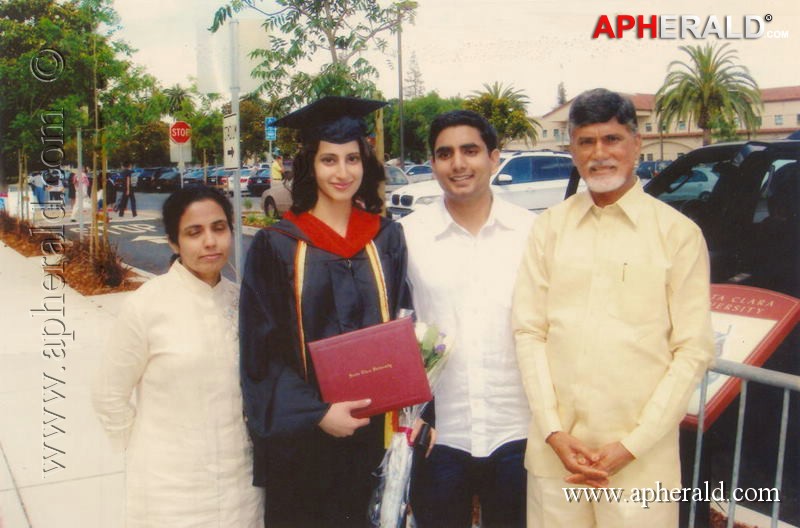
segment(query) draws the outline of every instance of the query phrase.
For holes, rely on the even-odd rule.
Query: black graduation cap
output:
[[[367,127],[363,117],[389,103],[382,101],[340,96],[326,96],[277,120],[273,126],[300,129],[303,142],[312,142],[320,140],[338,144],[342,144],[366,136]]]

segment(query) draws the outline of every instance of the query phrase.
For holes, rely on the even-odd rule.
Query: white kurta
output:
[[[252,450],[243,419],[243,408],[239,382],[237,318],[238,286],[223,278],[213,289],[175,262],[167,274],[152,279],[126,299],[109,341],[93,391],[94,406],[103,425],[116,446],[126,449],[126,520],[128,528],[206,528],[229,527],[246,528],[263,526],[263,490],[252,486]],[[131,398],[135,387],[136,401]]]

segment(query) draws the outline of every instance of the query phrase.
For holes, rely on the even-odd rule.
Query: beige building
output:
[[[654,94],[628,94],[636,108],[642,142],[641,160],[672,160],[702,145],[702,130],[698,129],[695,123],[689,121],[673,123],[670,129],[663,134],[659,134],[654,110],[655,98]],[[764,106],[761,110],[761,126],[753,136],[749,135],[746,130],[739,130],[738,134],[743,139],[773,139],[784,138],[800,128],[800,86],[762,89],[761,93]],[[567,130],[568,115],[571,104],[571,100],[537,119],[542,126],[539,139],[534,148],[539,149],[566,150],[569,142]],[[528,148],[521,142],[511,142],[506,149],[524,149]]]

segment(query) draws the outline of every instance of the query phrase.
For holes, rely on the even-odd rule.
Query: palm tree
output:
[[[656,94],[655,110],[661,127],[668,127],[674,120],[693,119],[703,132],[703,145],[710,144],[712,124],[720,120],[733,121],[736,117],[750,131],[754,131],[759,125],[758,109],[762,106],[759,88],[746,67],[738,64],[737,53],[725,44],[719,47],[712,45],[682,46],[678,49],[690,55],[689,63],[677,60],[670,63],[668,73],[662,86]]]
[[[177,84],[173,85],[175,86],[162,90],[167,99],[167,111],[171,116],[175,116],[182,111],[185,102],[191,102],[191,92]]]
[[[534,118],[528,117],[526,109],[529,99],[522,90],[517,90],[511,85],[505,86],[497,81],[491,85],[484,84],[484,91],[476,91],[464,104],[465,108],[476,112],[485,117],[494,127],[498,135],[498,148],[502,149],[508,142],[517,139],[522,139],[527,144],[535,144],[538,138],[537,127],[541,126]]]
[[[529,102],[528,96],[521,90],[514,89],[513,85],[505,86],[499,82],[495,82],[491,85],[487,84],[483,84],[484,91],[473,91],[473,97],[480,97],[484,95],[488,95],[495,99],[502,100],[507,100],[512,107],[524,111],[526,106]]]

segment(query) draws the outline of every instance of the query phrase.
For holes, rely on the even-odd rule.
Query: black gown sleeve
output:
[[[388,242],[389,268],[392,273],[385,273],[389,298],[393,301],[391,318],[395,319],[400,308],[413,309],[412,300],[409,284],[407,280],[407,250],[402,226],[394,221],[386,228],[389,232]],[[384,263],[384,272],[387,267]]]
[[[240,368],[245,414],[251,435],[262,438],[281,437],[315,429],[330,406],[321,401],[316,389],[305,382],[297,369],[299,357],[294,303],[290,301],[293,294],[286,265],[279,257],[275,243],[288,243],[282,235],[262,230],[255,237],[247,257],[240,294]]]

